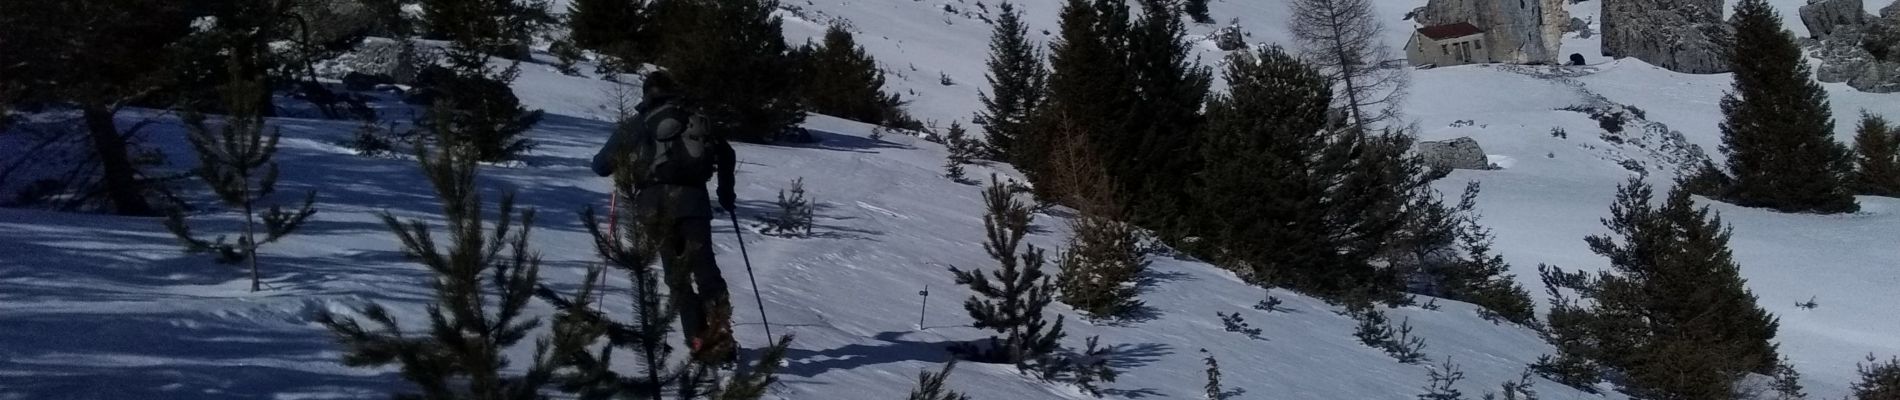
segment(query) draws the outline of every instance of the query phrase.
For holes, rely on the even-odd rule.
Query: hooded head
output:
[[[657,70],[647,74],[644,80],[643,87],[643,92],[644,100],[649,101],[672,98],[678,96],[678,83],[666,72]]]

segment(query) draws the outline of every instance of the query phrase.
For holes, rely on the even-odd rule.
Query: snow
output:
[[[403,259],[376,212],[440,223],[433,195],[411,160],[356,157],[338,145],[355,125],[291,115],[271,121],[284,129],[282,201],[309,189],[319,190],[319,213],[304,231],[263,249],[268,290],[251,294],[238,270],[182,253],[157,220],[0,208],[0,343],[0,399],[290,399],[371,398],[406,386],[394,370],[342,367],[338,348],[312,317],[320,310],[346,311],[371,300],[387,305],[406,323],[416,324],[428,299],[426,270]],[[993,268],[982,251],[979,188],[942,179],[943,147],[908,135],[870,139],[870,126],[814,115],[805,125],[824,141],[813,145],[739,145],[740,227],[774,332],[797,334],[776,397],[790,399],[890,399],[904,396],[920,370],[941,367],[946,345],[990,336],[972,327],[960,304],[969,292],[953,284],[947,267]],[[1540,293],[1534,270],[1540,263],[1590,271],[1608,264],[1585,247],[1582,237],[1599,233],[1616,185],[1633,175],[1619,160],[1658,164],[1650,150],[1605,141],[1595,120],[1561,108],[1591,101],[1591,94],[1642,109],[1720,161],[1717,101],[1730,84],[1728,75],[1680,75],[1632,59],[1605,60],[1592,49],[1596,41],[1570,35],[1563,53],[1582,52],[1591,65],[1557,79],[1510,67],[1475,65],[1415,71],[1405,114],[1426,141],[1473,136],[1502,170],[1457,171],[1434,186],[1452,194],[1474,179],[1484,185],[1478,208],[1522,284]],[[1146,318],[1124,323],[1090,323],[1063,306],[1072,347],[1091,335],[1116,348],[1121,381],[1107,385],[1112,399],[1200,399],[1202,347],[1219,357],[1229,386],[1246,390],[1238,399],[1409,399],[1424,390],[1427,366],[1401,364],[1352,338],[1353,321],[1317,299],[1273,289],[1288,311],[1268,313],[1250,308],[1269,293],[1205,263],[1158,256],[1141,299],[1153,308]],[[1734,229],[1733,247],[1750,287],[1782,322],[1778,341],[1816,398],[1840,398],[1861,356],[1900,354],[1900,301],[1892,293],[1900,284],[1900,199],[1861,197],[1862,212],[1837,216],[1781,214],[1708,202]],[[586,162],[610,130],[614,92],[634,88],[592,77],[569,77],[529,63],[514,88],[526,104],[548,114],[530,135],[543,143],[524,163],[484,167],[481,185],[490,204],[505,190],[516,191],[522,204],[540,210],[533,246],[544,255],[543,278],[557,289],[574,290],[595,254],[576,211],[608,202],[607,181],[589,173]],[[944,126],[977,110],[989,26],[972,14],[946,14],[945,3],[965,13],[982,11],[966,2],[830,0],[791,2],[803,11],[784,11],[788,40],[815,38],[831,21],[848,21],[920,118]],[[1442,310],[1392,309],[1393,322],[1410,321],[1434,362],[1449,357],[1469,375],[1458,387],[1474,397],[1516,377],[1526,364],[1551,351],[1531,329],[1485,322],[1466,304],[1441,300]],[[951,386],[981,399],[1086,399],[1071,387],[1034,381],[1005,366],[964,363],[950,379]],[[719,263],[732,286],[737,338],[753,349],[766,340],[732,225],[715,224]],[[772,198],[799,177],[818,204],[817,233],[811,238],[767,238],[751,226],[773,209]],[[1284,1],[1214,1],[1215,25],[1193,25],[1196,36],[1239,16],[1255,42],[1286,43]],[[1859,109],[1900,118],[1900,95],[1867,94],[1828,84],[1840,139],[1848,140]],[[1029,244],[1058,252],[1068,232],[1063,211],[1037,216]],[[1399,17],[1423,1],[1377,1],[1391,46],[1402,46],[1411,24]],[[1032,37],[1055,28],[1056,2],[1027,2]],[[1223,330],[1215,312],[1238,313],[1263,332],[1261,341]],[[1623,398],[1587,394],[1538,378],[1536,388],[1545,399]],[[194,215],[201,231],[229,231],[236,219],[226,212]],[[1006,164],[969,167],[971,177],[1016,176]],[[161,145],[174,161],[191,159],[177,143]],[[1664,186],[1674,177],[1653,167],[1647,180]],[[1575,15],[1592,16],[1598,1],[1572,5]],[[408,110],[391,104],[384,116],[406,121]],[[1220,53],[1203,44],[1202,62],[1214,66]],[[1791,306],[1812,297],[1822,306],[1810,311]],[[1788,16],[1802,0],[1775,0]],[[609,312],[626,313],[623,301],[608,303]],[[535,303],[533,315],[552,315],[545,304]],[[624,278],[613,276],[610,287],[628,288]],[[955,85],[939,85],[938,73],[950,75]]]

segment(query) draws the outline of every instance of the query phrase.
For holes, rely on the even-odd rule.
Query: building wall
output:
[[[1415,33],[1407,46],[1408,60],[1414,65],[1433,64],[1439,66],[1447,66],[1494,62],[1490,56],[1492,49],[1484,42],[1485,35],[1481,34],[1438,41],[1420,34]]]

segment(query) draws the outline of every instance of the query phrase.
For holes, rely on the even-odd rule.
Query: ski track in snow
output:
[[[295,118],[273,119],[284,131],[280,201],[318,189],[320,212],[304,231],[264,248],[263,267],[271,290],[251,294],[240,270],[181,253],[157,220],[0,208],[0,365],[0,399],[370,399],[407,386],[394,370],[343,367],[339,349],[312,319],[319,310],[347,311],[372,300],[388,306],[410,330],[421,328],[429,273],[402,258],[376,212],[440,224],[438,205],[412,160],[359,158],[336,145],[355,129],[350,123]],[[970,292],[954,284],[946,268],[994,268],[983,252],[980,189],[941,178],[942,146],[899,134],[871,140],[868,126],[816,115],[805,124],[823,141],[813,145],[738,146],[741,230],[775,334],[797,334],[776,397],[790,399],[901,399],[920,370],[940,368],[947,345],[990,336],[970,326],[961,304]],[[1594,71],[1567,84],[1486,65],[1416,71],[1407,113],[1427,140],[1472,136],[1504,170],[1456,172],[1434,186],[1454,195],[1469,180],[1484,182],[1478,207],[1520,282],[1538,294],[1537,264],[1596,270],[1608,263],[1585,248],[1582,237],[1599,233],[1616,185],[1632,174],[1594,150],[1609,148],[1594,120],[1557,108],[1589,102],[1585,92],[1639,107],[1708,151],[1718,148],[1716,99],[1729,87],[1728,75],[1679,75],[1633,60],[1603,60],[1594,53],[1595,41],[1569,36],[1565,52],[1584,52]],[[1402,365],[1351,337],[1354,322],[1323,302],[1282,290],[1263,291],[1205,263],[1157,257],[1142,296],[1152,311],[1139,320],[1114,324],[1087,322],[1059,303],[1074,347],[1093,335],[1115,348],[1122,380],[1108,385],[1110,399],[1200,399],[1202,347],[1219,356],[1228,387],[1246,390],[1238,399],[1412,399],[1426,383],[1426,365]],[[1862,355],[1900,355],[1900,301],[1891,294],[1900,284],[1900,200],[1862,196],[1863,212],[1840,216],[1786,215],[1707,202],[1735,229],[1733,247],[1750,287],[1782,322],[1778,340],[1815,398],[1840,398]],[[607,203],[608,182],[589,173],[586,162],[611,128],[602,111],[615,83],[529,66],[514,88],[526,104],[549,112],[531,135],[543,144],[520,165],[484,167],[481,186],[490,208],[504,190],[541,212],[534,235],[546,283],[572,291],[596,258],[576,211]],[[942,2],[843,0],[799,4],[819,18],[849,20],[919,117],[943,126],[976,110],[989,27],[958,2],[962,15],[945,14]],[[1466,304],[1440,300],[1442,310],[1396,309],[1391,317],[1414,325],[1433,361],[1452,358],[1469,376],[1457,387],[1473,397],[1494,389],[1550,349],[1529,329],[1485,322]],[[980,399],[1084,399],[1074,388],[1027,379],[1010,366],[964,363],[949,384]],[[731,224],[715,223],[719,262],[732,288],[740,343],[757,348],[766,338]],[[775,194],[802,176],[817,209],[817,229],[810,238],[759,236],[753,226],[776,209]],[[1198,36],[1237,16],[1256,42],[1284,43],[1286,10],[1281,2],[1213,2],[1217,25],[1193,25]],[[1867,94],[1829,83],[1840,138],[1851,139],[1852,117],[1862,109],[1900,118],[1900,95]],[[1028,243],[1058,253],[1068,229],[1060,217],[1038,214]],[[1398,17],[1423,1],[1379,2],[1390,44],[1402,45],[1410,24]],[[1055,27],[1056,2],[1026,3],[1032,38],[1046,43]],[[1545,400],[1622,398],[1587,394],[1538,378],[1535,386]],[[1266,341],[1223,331],[1215,312],[1240,312]],[[215,210],[194,216],[195,229],[229,233],[237,218]],[[787,19],[787,37],[795,43],[823,34],[818,22]],[[1017,176],[1007,165],[969,166],[970,177]],[[1284,312],[1261,312],[1250,307],[1269,293],[1285,301]],[[188,159],[180,143],[158,143],[176,163]],[[1578,16],[1594,16],[1598,1],[1571,5]],[[1812,296],[1823,306],[1806,311],[1791,306]],[[1775,0],[1788,18],[1801,0]],[[626,314],[625,299],[606,303],[609,313]],[[614,274],[607,284],[623,293],[630,283]],[[1202,63],[1216,66],[1220,53],[1204,48]],[[549,316],[553,311],[536,301],[530,315]],[[531,345],[509,350],[516,359],[527,358]],[[1550,137],[1551,128],[1566,129],[1569,139]],[[955,85],[939,85],[938,73],[951,75]],[[1672,177],[1658,173],[1648,179],[1665,185]],[[398,106],[385,115],[406,119]],[[175,121],[154,129],[177,131]]]

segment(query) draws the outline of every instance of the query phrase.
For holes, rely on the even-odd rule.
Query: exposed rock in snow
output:
[[[1246,41],[1246,34],[1241,28],[1239,24],[1239,20],[1235,19],[1229,26],[1221,28],[1209,34],[1207,38],[1213,41],[1216,47],[1224,51],[1233,51],[1243,49],[1248,47]]]
[[[1809,0],[1808,4],[1799,8],[1800,19],[1807,28],[1812,38],[1821,39],[1836,34],[1839,29],[1852,29],[1863,26],[1874,18],[1863,11],[1863,0]]]
[[[1559,60],[1561,38],[1570,16],[1559,0],[1432,0],[1424,8],[1413,12],[1412,16],[1422,25],[1429,26],[1467,22],[1485,31],[1486,44],[1492,60],[1510,63],[1531,63],[1554,64]]]
[[[1417,144],[1418,153],[1427,165],[1435,169],[1469,169],[1480,170],[1493,168],[1483,150],[1477,141],[1469,137],[1462,137],[1444,141],[1422,141]]]
[[[334,59],[324,61],[318,68],[318,74],[326,78],[339,79],[352,73],[376,77],[385,77],[391,81],[402,84],[412,84],[423,60],[430,59],[426,54],[440,50],[429,44],[420,42],[412,46],[406,46],[400,41],[384,38],[367,38],[354,49]]]
[[[1863,45],[1863,40],[1869,37],[1868,33],[1877,29],[1900,29],[1900,5],[1890,6],[1883,10],[1884,17],[1875,17],[1863,13],[1860,0],[1819,0],[1801,8],[1802,19],[1816,39],[1806,42],[1811,54],[1821,61],[1816,69],[1816,78],[1822,82],[1843,83],[1862,91],[1878,93],[1900,92],[1900,57],[1890,57],[1886,60],[1880,60]]]
[[[1601,25],[1603,55],[1613,57],[1632,57],[1677,72],[1703,74],[1727,72],[1730,68],[1721,56],[1722,44],[1732,35],[1731,28],[1722,20],[1724,0],[1603,0]]]

